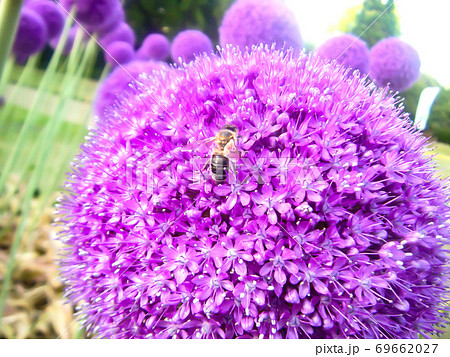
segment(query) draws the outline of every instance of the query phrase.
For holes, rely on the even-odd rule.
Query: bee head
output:
[[[227,124],[223,126],[222,130],[228,130],[233,132],[236,133],[238,132],[238,128],[235,125],[231,124]]]

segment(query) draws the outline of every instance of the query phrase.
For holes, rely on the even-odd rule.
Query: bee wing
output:
[[[210,137],[212,138],[208,138],[198,141],[194,139],[190,142],[185,146],[183,147],[182,151],[199,151],[200,148],[202,148],[202,146],[215,140],[215,137]]]

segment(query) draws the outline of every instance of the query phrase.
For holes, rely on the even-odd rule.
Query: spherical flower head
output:
[[[188,63],[196,58],[199,54],[212,52],[213,48],[211,41],[207,35],[200,31],[196,30],[186,30],[177,34],[177,35],[173,40],[171,48],[171,56],[173,60],[180,64],[184,62]]]
[[[26,3],[26,7],[35,11],[40,14],[46,25],[48,37],[49,41],[50,40],[60,35],[63,29],[64,24],[65,20],[65,14],[59,5],[52,1],[46,0],[34,0]]]
[[[418,52],[411,46],[398,38],[393,37],[382,40],[373,46],[370,52],[370,77],[374,79],[375,83],[381,86],[385,86],[389,84],[390,88],[395,91],[402,91],[411,87],[420,75],[420,58]]]
[[[94,106],[93,113],[103,119],[106,109],[114,105],[117,100],[121,98],[123,92],[129,89],[129,84],[138,79],[140,74],[150,74],[154,71],[157,71],[167,66],[163,62],[135,60],[122,67],[116,67],[100,85],[97,91],[96,98],[94,102]]]
[[[124,65],[130,62],[134,59],[135,55],[134,49],[128,42],[120,41],[116,41],[109,44],[105,49],[105,61],[113,67],[120,65]]]
[[[121,24],[125,22],[125,12],[119,0],[111,11],[108,20],[101,24],[100,25],[88,26],[89,32],[97,32],[100,36],[104,36],[114,30]]]
[[[26,7],[24,7],[21,12],[16,35],[13,45],[12,51],[16,57],[26,58],[42,50],[47,42],[48,37],[46,24],[40,15],[35,11]]]
[[[169,56],[170,50],[170,43],[166,36],[156,33],[152,33],[147,36],[144,40],[141,46],[136,54],[137,59],[146,60],[153,60],[160,61],[164,60]]]
[[[344,66],[349,67],[355,70],[358,70],[362,73],[368,73],[369,69],[369,51],[365,42],[353,35],[349,34],[339,35],[328,40],[316,49],[316,53],[320,56],[327,59],[333,59]]]
[[[298,25],[294,15],[282,0],[238,0],[231,6],[225,14],[219,29],[220,44],[223,46],[230,44],[238,46],[243,50],[246,46],[250,47],[261,43],[266,44],[276,43],[277,48],[288,47],[292,47],[298,50],[302,49],[302,39]]]
[[[108,47],[108,45],[117,41],[128,42],[133,48],[135,44],[135,34],[133,30],[127,22],[123,22],[117,26],[114,30],[106,34],[100,38],[99,43],[104,47]]]
[[[61,200],[59,208],[64,229],[60,236],[66,247],[60,263],[69,298],[78,304],[85,324],[96,337],[125,338],[406,338],[434,332],[449,309],[446,303],[449,274],[448,257],[443,245],[449,243],[449,187],[437,178],[434,160],[426,153],[426,139],[410,125],[407,116],[396,105],[398,98],[340,65],[290,50],[280,52],[261,46],[244,53],[230,46],[216,55],[202,56],[181,68],[170,68],[141,77],[120,95],[121,102],[98,121],[98,127],[90,133],[66,184],[69,193]]]
[[[81,22],[81,25],[87,27],[90,32],[97,32],[99,31],[104,32],[118,24],[118,20],[123,13],[123,9],[119,0],[61,0],[60,3],[69,13],[72,9],[72,6],[76,8],[75,16],[77,21]]]

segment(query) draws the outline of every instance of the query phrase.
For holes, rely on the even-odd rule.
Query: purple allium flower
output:
[[[367,73],[369,70],[369,51],[366,43],[355,36],[350,34],[339,35],[328,40],[316,49],[316,53],[323,58],[334,59],[339,63],[354,70],[358,70],[362,73]]]
[[[113,67],[115,67],[119,65],[123,65],[132,61],[135,56],[135,52],[133,47],[128,42],[120,41],[116,41],[109,44],[105,49],[105,61]]]
[[[407,89],[412,86],[419,77],[420,73],[420,60],[419,55],[413,47],[397,38],[391,37],[382,40],[373,46],[370,52],[370,77],[374,79],[375,83],[381,86],[385,86],[389,83],[390,88],[395,91],[402,91]]]
[[[13,44],[12,51],[16,57],[22,60],[27,58],[43,49],[48,39],[47,27],[41,16],[35,11],[27,7],[23,7],[21,12],[19,22],[15,39]]]
[[[94,102],[94,114],[102,118],[104,115],[106,108],[113,105],[122,95],[122,93],[129,88],[130,83],[139,78],[139,75],[144,73],[149,74],[156,70],[160,70],[166,66],[166,64],[162,62],[150,61],[140,61],[136,60],[127,64],[123,68],[118,67],[112,71],[109,75],[100,85],[97,91],[96,98]]]
[[[158,61],[165,60],[169,56],[170,50],[170,43],[166,36],[156,33],[152,33],[147,36],[144,40],[141,46],[136,54],[136,59],[147,60],[154,60]]]
[[[98,32],[101,37],[116,29],[121,23],[125,22],[125,12],[119,0],[112,6],[114,6],[111,10],[108,20],[101,24],[100,25],[88,26],[89,32]]]
[[[237,46],[243,49],[247,46],[257,45],[261,43],[266,44],[276,43],[277,48],[288,47],[292,47],[298,50],[302,48],[302,39],[298,25],[294,15],[282,0],[238,0],[229,8],[225,14],[219,29],[220,44],[223,46],[230,44]]]
[[[171,55],[172,59],[178,63],[180,58],[182,62],[189,62],[193,60],[196,56],[205,52],[208,53],[212,52],[213,48],[211,41],[207,35],[200,31],[196,30],[186,30],[177,34],[177,35],[173,40],[171,48]]]
[[[182,68],[168,68],[142,77],[119,96],[121,103],[107,112],[90,134],[75,162],[66,186],[69,192],[60,202],[59,211],[65,228],[60,237],[66,247],[60,263],[69,298],[78,304],[88,330],[98,337],[125,338],[411,338],[435,332],[444,321],[449,275],[448,257],[443,245],[449,243],[448,183],[437,178],[434,160],[426,152],[426,138],[414,130],[392,94],[337,64],[290,50],[281,52],[261,46],[244,53],[231,46],[216,55],[202,56]],[[214,182],[208,159],[217,148],[211,140],[227,123],[238,128],[235,153],[230,149],[228,166],[222,161],[227,174],[224,182]]]
[[[75,16],[77,21],[88,28],[90,32],[107,32],[119,24],[118,20],[123,21],[124,15],[122,6],[119,0],[60,0],[61,4],[69,13],[74,5],[76,8]]]
[[[128,42],[133,48],[135,44],[135,35],[134,30],[125,22],[120,23],[115,29],[101,37],[100,38],[99,43],[105,48],[109,46],[113,42],[120,41],[124,42]]]
[[[46,25],[48,37],[49,41],[50,40],[60,35],[63,29],[64,24],[65,20],[65,14],[59,5],[52,1],[46,0],[35,0],[27,3],[26,7],[35,11],[40,14]]]

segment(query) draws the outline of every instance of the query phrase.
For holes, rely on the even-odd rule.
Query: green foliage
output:
[[[380,0],[365,0],[362,9],[356,16],[356,24],[352,27],[350,32],[356,36],[360,36],[362,40],[366,41],[369,48],[381,40],[387,37],[396,36],[400,35],[398,20],[396,13],[395,14],[394,0],[387,0],[385,3]]]
[[[428,124],[426,129],[427,133],[437,139],[439,142],[450,143],[450,89],[442,88],[433,104],[428,121]],[[438,81],[432,77],[421,73],[421,75],[415,84],[409,89],[399,94],[404,97],[404,101],[405,111],[410,113],[410,118],[414,120],[417,106],[421,92],[427,87],[441,87]]]
[[[62,90],[58,98],[53,115],[46,119],[39,115],[39,108],[42,104],[58,70],[64,61],[62,51],[72,22],[69,18],[65,25],[62,36],[62,40],[53,55],[48,66],[43,75],[28,111],[24,112],[23,124],[14,130],[11,120],[16,109],[7,102],[0,111],[0,132],[15,138],[14,143],[9,149],[4,162],[0,162],[0,196],[4,196],[8,191],[8,179],[13,176],[17,177],[15,187],[10,193],[16,192],[21,183],[26,183],[26,187],[21,197],[19,206],[20,218],[12,234],[8,263],[3,271],[3,277],[0,290],[0,328],[13,277],[15,260],[23,239],[34,227],[38,221],[36,212],[41,212],[48,204],[55,187],[59,186],[64,167],[70,160],[67,156],[73,156],[73,151],[65,153],[56,146],[58,136],[65,136],[67,142],[71,141],[71,149],[78,145],[83,133],[82,126],[72,138],[63,131],[64,110],[69,100],[73,98],[83,76],[87,72],[97,54],[95,41],[91,39],[86,45],[83,41],[81,32],[76,38],[65,68],[65,73],[62,83]],[[40,200],[37,210],[33,202],[37,192],[42,192],[42,182],[53,184],[45,187],[45,193],[39,194]],[[56,163],[56,169],[52,171],[57,173],[52,177],[47,165]],[[21,75],[26,77],[32,73],[31,68],[27,67]],[[45,123],[39,131],[39,124],[43,119]],[[19,77],[18,84],[27,82]],[[30,145],[35,149],[29,152]],[[18,92],[10,95],[22,95]]]
[[[450,143],[450,89],[442,88],[433,104],[428,121],[428,125],[426,129],[427,133],[437,139],[439,142]],[[430,76],[423,74],[422,73],[417,82],[409,89],[399,94],[405,98],[404,103],[405,111],[410,113],[411,119],[414,120],[417,106],[420,95],[423,89],[427,87],[431,87],[440,86],[439,82]]]
[[[450,143],[450,89],[441,89],[439,94],[435,101],[431,111],[428,123],[429,129],[434,137],[443,142]]]
[[[167,35],[172,39],[178,32],[187,29],[197,29],[206,33],[214,43],[218,43],[218,27],[220,26],[224,12],[228,9],[233,0],[156,0],[152,1],[142,0],[126,0],[124,6],[129,24],[135,30],[139,44],[147,34],[155,32],[161,32]]]
[[[339,20],[339,21],[336,26],[331,28],[331,30],[339,31],[343,33],[351,33],[352,29],[356,26],[356,19],[359,12],[361,12],[362,8],[362,4],[358,4],[358,5],[352,7],[346,10],[343,15]]]
[[[412,87],[407,90],[400,93],[400,96],[404,97],[404,104],[406,112],[410,113],[410,118],[414,121],[416,111],[419,98],[422,91],[424,89],[427,87],[432,87],[439,86],[439,82],[431,76],[425,74],[421,74],[419,78]]]

